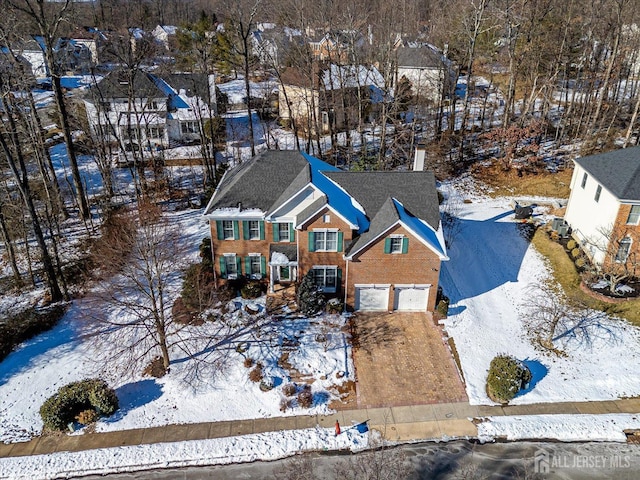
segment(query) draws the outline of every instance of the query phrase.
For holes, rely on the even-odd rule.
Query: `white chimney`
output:
[[[424,144],[418,144],[415,151],[413,167],[413,171],[424,171],[425,159],[426,153],[426,149]]]

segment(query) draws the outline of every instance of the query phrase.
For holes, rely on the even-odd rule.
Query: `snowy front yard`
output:
[[[511,199],[470,197],[471,203],[457,202],[460,231],[455,237],[449,250],[450,261],[443,264],[441,284],[451,302],[445,326],[448,335],[453,337],[459,355],[470,403],[476,405],[493,403],[486,394],[485,385],[490,361],[498,354],[511,354],[528,365],[533,375],[531,385],[512,400],[511,404],[600,400],[607,400],[640,395],[640,330],[623,320],[605,319],[590,329],[588,341],[568,335],[558,343],[568,356],[560,357],[547,353],[534,346],[526,330],[527,314],[525,304],[532,287],[550,280],[551,276],[544,259],[519,232],[514,220]],[[445,186],[449,196],[454,199],[459,193],[449,186]]]
[[[171,372],[163,378],[144,377],[139,370],[133,378],[119,376],[117,366],[106,363],[97,346],[82,335],[86,332],[87,310],[97,308],[90,292],[85,298],[76,300],[57,326],[25,343],[3,361],[0,370],[0,442],[24,441],[41,432],[42,426],[38,408],[64,384],[100,374],[116,390],[121,408],[111,417],[103,419],[96,424],[96,431],[109,431],[184,423],[192,423],[306,414],[329,413],[329,402],[337,398],[337,386],[354,378],[348,335],[343,330],[346,319],[339,315],[326,315],[311,319],[295,317],[272,319],[265,315],[264,297],[249,301],[235,299],[225,305],[223,317],[198,327],[202,338],[213,338],[219,330],[219,322],[224,322],[234,328],[259,319],[262,326],[259,330],[217,346],[216,361],[194,367],[196,362],[182,351],[173,351]],[[209,232],[199,210],[169,213],[172,222],[177,225],[191,261],[196,261],[198,244]],[[250,367],[245,366],[245,357],[261,363],[264,379],[271,381],[273,388],[262,392],[260,383],[249,380]],[[313,403],[309,409],[298,404],[296,395],[305,383],[310,384]],[[297,392],[287,394],[282,387],[293,382],[298,384]],[[174,299],[181,287],[177,277],[171,295]],[[243,306],[251,304],[249,313]]]

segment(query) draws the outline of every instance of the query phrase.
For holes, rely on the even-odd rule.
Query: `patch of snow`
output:
[[[504,438],[512,441],[530,439],[551,439],[568,442],[575,441],[599,441],[626,442],[626,436],[623,429],[640,429],[640,415],[634,414],[572,415],[568,414],[559,414],[555,415],[537,415],[492,417],[484,418],[478,425],[478,437],[481,442],[493,441],[498,438]]]
[[[271,253],[271,264],[274,265],[287,265],[291,262],[288,257],[284,254],[276,251]]]
[[[637,346],[640,342],[640,330],[627,322],[616,318],[605,318],[589,326],[586,339],[569,333],[555,340],[556,347],[564,350],[567,356],[559,357],[542,350],[533,340],[527,329],[529,314],[526,303],[532,287],[553,280],[546,261],[520,233],[517,224],[513,222],[511,199],[506,197],[493,199],[479,196],[474,189],[459,191],[453,184],[445,184],[440,186],[448,202],[463,198],[473,199],[472,203],[459,202],[456,206],[460,230],[447,250],[451,261],[442,264],[441,284],[446,295],[450,297],[449,315],[444,324],[448,335],[453,338],[458,352],[470,403],[476,405],[494,403],[487,397],[485,385],[490,362],[497,354],[510,354],[525,362],[534,375],[529,389],[520,392],[510,403],[519,404],[617,399],[621,397],[640,395],[640,356]]]
[[[159,468],[187,466],[218,465],[245,462],[275,460],[302,452],[311,451],[341,450],[354,451],[362,450],[368,446],[368,433],[359,433],[357,429],[347,429],[338,436],[334,436],[334,429],[317,428],[311,429],[273,432],[215,439],[141,445],[99,449],[76,452],[64,452],[40,455],[4,458],[0,459],[0,468],[2,478],[37,480],[46,480],[52,478],[70,478],[91,475],[105,475],[109,473],[139,471]]]

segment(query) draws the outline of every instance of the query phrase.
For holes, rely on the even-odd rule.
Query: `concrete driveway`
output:
[[[353,355],[356,373],[356,382],[357,404],[359,408],[371,408],[378,407],[468,401],[466,393],[449,347],[445,344],[441,330],[433,322],[430,314],[417,312],[371,312],[357,314],[354,320],[355,332]]]

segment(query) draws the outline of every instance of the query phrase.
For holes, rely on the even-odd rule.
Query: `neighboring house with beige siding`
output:
[[[632,276],[640,274],[640,147],[633,147],[576,159],[571,184],[571,192],[564,220],[571,226],[573,235],[594,263],[600,265],[609,260],[630,267]]]
[[[317,285],[328,295],[341,298],[353,310],[408,310],[423,311],[434,310],[441,262],[448,259],[443,238],[434,175],[430,172],[345,172],[305,153],[294,151],[267,151],[227,172],[207,206],[205,216],[210,220],[215,273],[218,283],[240,278],[264,279],[272,292],[278,286],[294,283],[311,270]]]

